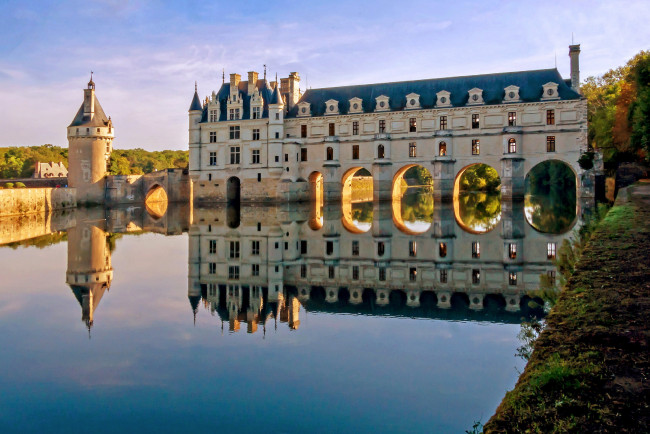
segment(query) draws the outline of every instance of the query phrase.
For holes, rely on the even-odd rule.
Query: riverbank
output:
[[[614,206],[594,231],[572,276],[547,319],[547,326],[536,342],[534,351],[525,370],[513,390],[507,393],[495,414],[485,426],[485,432],[650,432],[650,354],[648,346],[650,330],[650,183],[643,182],[621,190]]]
[[[4,189],[0,190],[0,217],[43,213],[70,208],[77,207],[76,193],[76,189],[72,188],[20,188],[18,189]]]

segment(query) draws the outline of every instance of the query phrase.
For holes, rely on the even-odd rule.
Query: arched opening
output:
[[[516,153],[517,151],[517,146],[516,141],[514,138],[510,138],[508,142],[508,153]]]
[[[149,190],[145,198],[145,208],[147,211],[153,218],[158,219],[165,215],[168,205],[168,198],[166,192],[162,186],[158,184],[154,184]]]
[[[384,145],[379,144],[377,148],[377,157],[378,159],[382,159],[385,158],[385,149]]]
[[[441,156],[446,156],[447,154],[447,145],[445,141],[441,141],[439,144],[438,151],[438,155]]]
[[[326,159],[327,161],[331,161],[334,160],[334,152],[332,147],[327,147],[326,150]]]
[[[319,172],[312,172],[309,177],[310,193],[310,200],[311,206],[310,215],[308,223],[309,227],[313,230],[319,230],[323,225],[323,198],[324,194],[323,183],[323,175]]]
[[[392,197],[392,215],[395,226],[401,231],[408,234],[419,234],[427,231],[431,226],[433,219],[433,209],[434,203],[433,194],[433,179],[430,172],[421,165],[412,164],[405,166],[398,171],[393,178]]]
[[[232,177],[227,180],[227,201],[230,203],[240,203],[240,179],[237,177]]]
[[[479,234],[488,232],[497,226],[501,218],[501,196],[500,189],[501,181],[497,171],[490,166],[482,163],[477,163],[465,167],[458,173],[455,180],[453,200],[454,214],[458,225],[467,232]]]
[[[539,232],[557,234],[563,233],[571,229],[577,219],[577,176],[571,167],[563,161],[557,160],[549,160],[538,164],[531,169],[526,176],[525,183],[524,212],[528,223]]]
[[[239,204],[228,204],[226,208],[226,218],[228,227],[234,229],[240,226],[241,220],[240,208]]]
[[[407,299],[406,293],[401,290],[392,290],[389,294],[389,303],[392,308],[396,309],[400,309],[405,307]]]
[[[373,179],[371,174],[368,170],[361,167],[350,168],[343,176],[342,181],[342,224],[349,232],[356,233],[360,233],[368,231],[372,227],[373,213]]]

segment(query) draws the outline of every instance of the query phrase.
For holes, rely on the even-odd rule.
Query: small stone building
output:
[[[47,163],[37,162],[35,164],[35,170],[32,178],[62,178],[68,176],[68,171],[62,162],[57,163],[51,162]]]

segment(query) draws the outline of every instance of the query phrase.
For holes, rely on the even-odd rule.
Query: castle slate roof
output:
[[[197,91],[196,89],[191,103],[191,104],[189,108],[189,111],[200,110],[202,110],[202,105]]]
[[[279,91],[279,85],[276,85],[276,86],[271,97],[269,104],[283,104],[283,101]]]
[[[256,89],[260,92],[263,99],[262,118],[268,117],[268,104],[272,97],[273,89],[270,85],[269,82],[263,79],[258,79],[256,85]],[[227,101],[230,94],[230,83],[223,83],[216,95],[216,97],[220,105],[220,116],[219,120],[223,121],[227,120]],[[240,81],[238,85],[238,96],[243,102],[243,112],[241,115],[241,119],[250,119],[250,99],[248,93],[248,81]],[[203,110],[201,122],[208,122],[208,109],[206,104],[203,108]]]
[[[93,92],[94,104],[94,115],[92,119],[88,116],[84,116],[84,104],[82,103],[79,109],[72,122],[69,126],[72,127],[78,126],[93,127],[102,127],[107,125],[109,120],[102,108],[97,98]]]
[[[542,100],[543,85],[549,82],[557,83],[559,97],[563,100],[578,99],[582,97],[569,86],[556,69],[537,70],[454,77],[383,83],[314,89],[306,90],[299,102],[310,102],[311,116],[320,116],[324,114],[326,106],[325,102],[332,99],[339,102],[338,106],[340,114],[347,114],[349,110],[349,100],[355,97],[362,99],[363,112],[369,113],[375,111],[377,97],[382,95],[389,96],[390,111],[403,110],[406,106],[406,95],[413,93],[420,95],[420,108],[432,108],[436,105],[437,93],[444,90],[450,92],[450,100],[452,107],[466,106],[469,98],[468,91],[474,88],[482,89],[484,104],[502,104],[505,94],[505,88],[512,85],[519,86],[520,102],[534,102]],[[296,117],[299,108],[294,106],[289,112],[287,117]]]

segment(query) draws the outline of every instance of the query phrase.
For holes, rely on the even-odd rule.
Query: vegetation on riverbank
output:
[[[567,258],[564,272],[571,275],[546,321],[547,325],[534,345],[534,351],[514,390],[507,393],[492,419],[485,426],[485,432],[602,432],[614,430],[624,432],[648,432],[650,421],[650,386],[646,380],[650,372],[647,328],[650,323],[650,267],[644,259],[650,257],[650,184],[631,187],[632,202],[619,201],[596,227],[591,238],[584,246],[577,246],[583,254],[577,262]]]
[[[479,191],[489,193],[496,193],[500,192],[501,180],[496,170],[490,166],[485,164],[476,164],[465,169],[460,178],[459,183],[459,187],[460,191]]]

